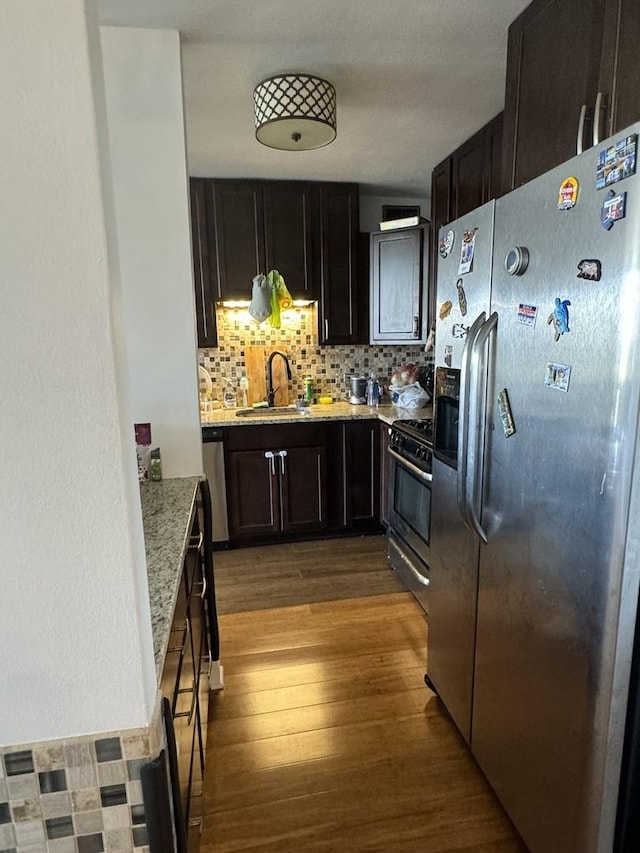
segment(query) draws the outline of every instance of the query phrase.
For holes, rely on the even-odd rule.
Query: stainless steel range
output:
[[[431,420],[396,421],[389,429],[390,441],[388,449],[390,457],[387,555],[391,564],[424,609],[428,613],[428,597],[430,550],[431,486],[433,424]]]

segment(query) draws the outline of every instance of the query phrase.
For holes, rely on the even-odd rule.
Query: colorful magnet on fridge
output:
[[[596,189],[602,189],[634,174],[636,170],[637,154],[637,133],[619,140],[613,145],[599,152],[596,169]]]
[[[534,328],[536,323],[538,307],[537,306],[529,305],[520,303],[518,307],[517,322],[520,325],[526,326],[530,328]]]
[[[455,323],[452,328],[452,334],[454,338],[465,338],[470,328],[460,323]]]
[[[557,296],[555,302],[555,306],[548,318],[547,323],[553,324],[556,343],[560,338],[560,336],[570,331],[568,323],[569,321],[568,308],[572,303],[568,300],[561,301]]]
[[[574,208],[577,201],[579,189],[579,183],[576,177],[570,176],[563,180],[559,189],[557,205],[558,210],[568,210]]]
[[[439,250],[440,257],[444,259],[449,255],[453,247],[455,239],[455,235],[453,231],[449,230],[445,236],[440,237],[438,246]]]
[[[507,391],[506,389],[502,389],[498,394],[498,408],[504,434],[506,438],[512,436],[516,431]]]
[[[601,223],[606,230],[610,230],[613,226],[615,222],[625,217],[626,213],[626,200],[627,192],[617,194],[611,189],[604,200],[601,211]]]
[[[601,277],[601,261],[597,259],[584,259],[579,262],[578,267],[579,271],[577,275],[578,278],[594,281],[600,281]]]
[[[568,392],[571,370],[571,366],[547,361],[544,385],[559,391]]]
[[[449,299],[441,304],[439,311],[439,319],[442,321],[448,317],[451,312],[453,307],[453,304]]]
[[[463,285],[463,281],[460,277],[456,283],[456,286],[458,294],[458,299],[460,311],[462,316],[466,316],[467,312],[467,301],[466,296]]]
[[[470,272],[472,267],[475,247],[475,239],[478,228],[465,230],[463,234],[463,239],[461,249],[461,256],[458,271],[458,275],[462,275]]]
[[[452,363],[452,359],[453,349],[452,345],[445,345],[444,350],[444,361],[447,367],[451,367]]]

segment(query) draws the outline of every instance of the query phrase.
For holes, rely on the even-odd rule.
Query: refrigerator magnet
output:
[[[610,230],[613,226],[615,222],[625,217],[626,213],[626,200],[627,192],[617,194],[611,189],[608,194],[604,199],[601,211],[601,223],[606,230]]]
[[[529,305],[520,303],[518,307],[517,323],[532,329],[535,327],[538,309],[537,306]]]
[[[439,319],[442,321],[448,317],[451,312],[453,307],[453,304],[449,299],[441,304],[439,311]]]
[[[559,297],[555,298],[555,306],[548,318],[547,323],[553,325],[556,343],[562,335],[570,331],[568,323],[569,319],[568,308],[572,303],[568,300],[561,301]]]
[[[444,259],[449,255],[453,247],[455,239],[455,235],[453,231],[449,230],[445,236],[440,237],[438,246],[439,250],[440,257]]]
[[[511,409],[510,403],[506,389],[502,389],[498,394],[498,408],[504,434],[506,438],[511,437],[516,431]]]
[[[596,168],[596,188],[601,189],[635,174],[637,155],[637,133],[617,141],[614,145],[599,152]]]
[[[452,334],[454,338],[462,338],[466,337],[470,327],[460,323],[455,323],[452,328]]]
[[[464,290],[462,278],[459,278],[456,284],[459,306],[462,316],[466,316],[467,312],[467,302],[466,295]]]
[[[570,377],[572,368],[568,365],[551,362],[547,362],[546,369],[546,373],[544,385],[559,391],[568,392]]]
[[[576,206],[579,189],[579,181],[573,176],[569,176],[563,180],[559,188],[557,206],[558,210],[568,210]]]
[[[444,361],[446,366],[451,367],[452,363],[453,348],[452,345],[445,345],[444,350]]]
[[[475,246],[475,239],[478,228],[474,228],[464,231],[462,240],[460,261],[458,271],[458,275],[462,275],[470,272],[472,268]]]
[[[600,281],[601,277],[601,261],[598,259],[582,259],[578,265],[578,269],[577,278],[579,278],[591,281]]]

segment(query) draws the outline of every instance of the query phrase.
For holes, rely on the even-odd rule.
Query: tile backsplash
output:
[[[290,386],[291,398],[302,396],[304,392],[304,376],[312,376],[316,397],[321,393],[329,394],[339,401],[348,397],[348,377],[354,374],[368,376],[372,371],[386,388],[390,380],[393,368],[410,361],[424,367],[433,360],[425,354],[423,346],[385,345],[318,346],[316,304],[308,307],[292,309],[282,315],[282,328],[272,328],[267,321],[257,325],[245,309],[217,307],[218,347],[199,350],[199,362],[211,375],[213,382],[213,395],[221,400],[224,381],[229,378],[236,389],[244,370],[244,346],[278,347],[288,355],[293,375]]]

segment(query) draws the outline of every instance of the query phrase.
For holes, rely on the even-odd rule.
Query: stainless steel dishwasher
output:
[[[224,431],[219,427],[203,425],[202,430],[204,472],[210,485],[212,513],[212,539],[214,543],[223,543],[229,541],[225,476],[224,453],[222,437]]]

